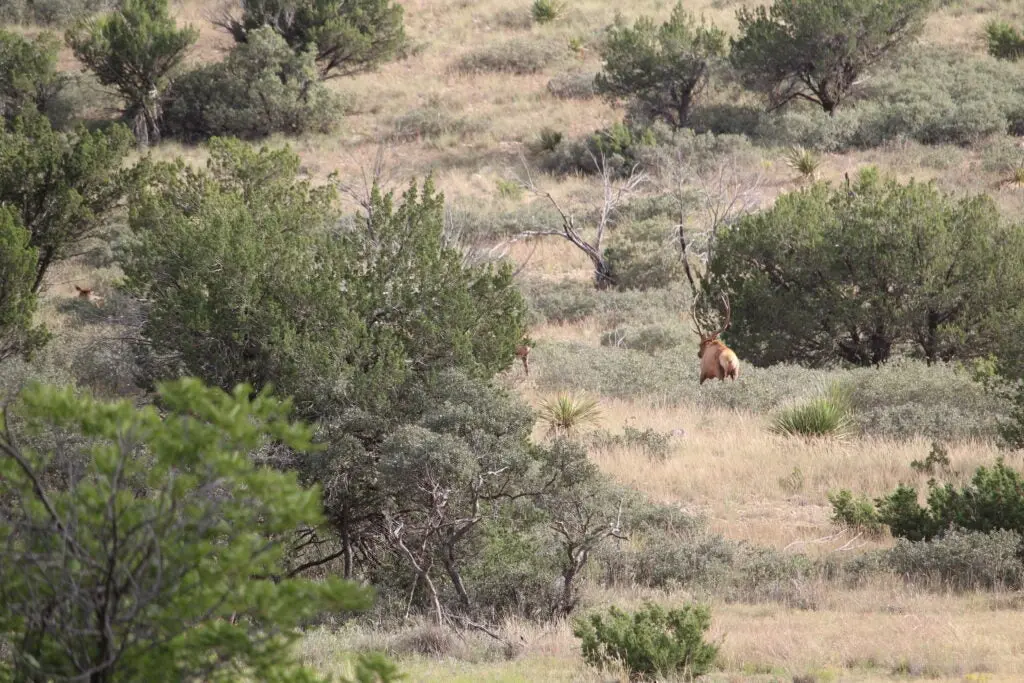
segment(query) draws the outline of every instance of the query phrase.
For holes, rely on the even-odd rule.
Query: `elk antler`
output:
[[[725,323],[719,330],[712,335],[712,338],[716,337],[726,331],[729,327],[731,323],[731,307],[727,296],[724,292],[722,295],[722,300],[724,305],[725,317]]]
[[[693,320],[695,328],[695,331],[701,339],[705,336],[700,325],[696,312],[697,310],[697,304],[700,297],[700,290],[695,293],[690,312],[691,316]]]

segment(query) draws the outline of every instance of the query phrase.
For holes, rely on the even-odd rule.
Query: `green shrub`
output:
[[[848,397],[839,385],[832,384],[824,396],[818,397],[807,403],[786,409],[774,418],[770,431],[787,436],[830,436],[841,437],[849,435],[855,425],[850,409]]]
[[[835,524],[858,531],[862,531],[873,535],[881,532],[883,528],[874,505],[872,501],[865,496],[855,497],[849,489],[843,489],[837,492],[826,494],[833,509],[831,520]]]
[[[193,142],[215,136],[232,136],[244,139],[257,139],[276,133],[301,134],[307,132],[328,132],[336,125],[340,106],[339,99],[320,82],[313,51],[296,54],[276,32],[268,27],[250,32],[248,41],[235,46],[223,62],[208,64],[179,78],[169,91],[164,118],[166,134]]]
[[[547,23],[552,21],[559,17],[564,11],[566,7],[565,3],[558,0],[534,0],[531,9],[531,13],[534,20],[538,23]]]
[[[627,613],[613,606],[609,608],[607,618],[597,613],[574,622],[573,633],[580,639],[584,659],[589,665],[602,669],[617,662],[624,665],[633,679],[679,675],[692,679],[708,672],[717,657],[718,647],[703,641],[704,635],[710,626],[710,609],[701,605],[690,605],[666,611],[656,604],[646,603],[645,607],[633,613]]]
[[[982,466],[977,469],[970,483],[959,487],[949,483],[942,485],[932,479],[928,484],[927,507],[922,507],[918,502],[916,489],[902,484],[894,492],[876,499],[875,503],[880,521],[889,526],[894,536],[905,538],[911,541],[930,540],[955,526],[968,531],[989,532],[999,530],[1009,530],[1024,534],[1024,478],[1000,458],[993,467]]]
[[[598,399],[585,396],[578,396],[565,392],[560,392],[557,396],[541,400],[539,420],[548,425],[548,436],[574,436],[586,426],[596,424],[600,420],[602,413]]]
[[[1024,583],[1024,565],[1021,561],[1022,537],[1016,530],[997,530],[989,532],[965,531],[954,529],[931,541],[910,541],[903,538],[897,539],[896,545],[885,553],[882,562],[883,567],[914,582],[931,582],[944,589],[965,590],[1019,589]]]
[[[937,469],[946,474],[950,474],[950,461],[947,449],[939,442],[933,440],[930,453],[923,461],[915,460],[910,463],[910,467],[917,472],[932,475],[936,474]]]
[[[563,139],[563,133],[549,127],[543,127],[539,133],[538,143],[538,147],[541,151],[552,152],[560,145]]]
[[[507,41],[486,46],[464,55],[455,63],[454,68],[457,72],[470,73],[509,73],[517,75],[526,75],[536,73],[551,65],[564,55],[565,51],[560,45],[545,39],[536,39],[514,38]]]
[[[635,165],[651,161],[658,141],[654,127],[635,125],[625,122],[617,122],[582,139],[562,146],[544,161],[544,168],[551,172],[562,174],[584,173],[594,174],[600,171],[598,164],[603,159],[614,175],[627,175]]]
[[[547,90],[555,97],[561,99],[576,99],[585,100],[593,98],[597,95],[595,81],[596,72],[573,70],[556,75],[547,82]]]
[[[1015,27],[1005,21],[993,20],[986,24],[985,31],[987,42],[988,53],[996,58],[1014,61],[1024,58],[1024,35]]]
[[[47,115],[67,81],[67,77],[57,72],[56,65],[60,43],[51,33],[42,33],[31,41],[15,33],[0,29],[0,125],[5,119],[9,121],[20,115],[36,111]]]

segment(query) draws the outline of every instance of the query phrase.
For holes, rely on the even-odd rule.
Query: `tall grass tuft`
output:
[[[818,154],[812,150],[796,145],[787,150],[784,156],[784,163],[790,168],[800,174],[801,178],[805,180],[816,180],[822,160]]]
[[[848,394],[837,384],[831,384],[824,396],[816,398],[805,404],[792,407],[784,410],[775,417],[770,428],[772,432],[788,436],[798,436],[821,437],[829,436],[842,438],[851,435],[855,426],[851,411]]]
[[[547,436],[574,436],[585,426],[598,424],[602,414],[598,400],[585,396],[576,396],[570,393],[560,392],[555,398],[543,400],[541,404],[540,419],[548,425]]]

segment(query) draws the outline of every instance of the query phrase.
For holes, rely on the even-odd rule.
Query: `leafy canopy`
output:
[[[698,20],[677,3],[669,20],[658,27],[650,17],[640,17],[631,28],[625,25],[620,16],[608,30],[607,39],[601,51],[605,69],[596,77],[595,84],[598,91],[613,99],[626,98],[632,99],[640,113],[648,117],[661,119],[675,128],[685,128],[692,105],[707,85],[715,60],[725,54],[725,32]]]
[[[368,212],[341,223],[332,186],[318,187],[297,178],[299,159],[291,150],[256,150],[240,142],[214,138],[210,143],[211,160],[206,171],[192,171],[183,164],[147,164],[132,198],[130,222],[138,237],[125,254],[124,267],[131,289],[151,301],[145,331],[154,377],[195,374],[225,389],[245,380],[260,388],[271,383],[281,392],[294,396],[301,414],[318,419],[356,406],[385,417],[415,383],[447,368],[462,368],[472,377],[487,378],[510,364],[524,325],[525,304],[512,282],[510,267],[466,266],[460,251],[445,244],[443,200],[428,178],[421,190],[412,184],[397,205],[392,194],[373,189]]]
[[[0,29],[0,119],[12,120],[17,116],[35,111],[45,113],[48,105],[63,87],[65,80],[56,70],[57,57],[60,45],[51,33],[42,33],[31,41],[15,33]]]
[[[298,665],[292,647],[299,635],[296,626],[323,610],[365,609],[373,599],[369,590],[341,580],[268,579],[278,573],[284,550],[280,538],[300,525],[313,524],[320,519],[318,490],[300,488],[294,474],[255,465],[249,454],[271,441],[302,451],[309,447],[310,429],[288,421],[290,406],[263,393],[251,398],[251,387],[239,385],[231,395],[189,378],[159,386],[160,413],[152,406],[137,408],[127,401],[108,403],[64,389],[35,385],[24,391],[20,402],[0,425],[0,500],[14,501],[0,523],[0,644],[13,656],[0,660],[0,671],[23,681],[84,676],[93,681],[271,680],[312,681],[317,679]],[[37,434],[54,434],[52,450],[23,449],[19,444]],[[387,680],[394,671],[382,660],[360,664],[360,674],[369,678],[373,668]],[[43,477],[54,462],[63,462],[62,477]],[[233,613],[240,617],[235,624],[225,619]]]
[[[15,355],[26,356],[47,341],[47,335],[43,327],[33,325],[33,316],[38,300],[32,288],[37,260],[37,250],[30,245],[30,233],[21,226],[15,213],[0,204],[0,362]]]
[[[888,359],[897,345],[905,345],[929,362],[1017,353],[1007,327],[1020,318],[1024,289],[1024,275],[1017,265],[1024,259],[1024,230],[1003,222],[992,199],[985,195],[958,198],[941,193],[931,182],[901,184],[870,169],[861,172],[855,182],[834,189],[823,183],[780,197],[771,209],[746,217],[721,232],[710,266],[713,280],[729,290],[734,314],[729,343],[743,356],[759,366],[786,361],[821,365],[840,360],[859,365],[878,364]]]
[[[373,69],[398,55],[405,45],[402,5],[391,0],[247,0],[242,3],[242,13],[240,19],[226,15],[216,23],[231,33],[237,43],[247,42],[252,32],[264,26],[273,27],[296,52],[313,47],[322,78],[352,75]]]
[[[863,73],[919,34],[933,1],[926,0],[776,0],[771,6],[743,7],[738,10],[739,37],[731,39],[730,58],[746,86],[766,94],[772,108],[781,107],[796,98],[816,103],[831,115]]]
[[[16,211],[21,224],[30,234],[30,244],[38,254],[31,291],[39,292],[49,267],[76,252],[88,249],[92,238],[101,237],[110,229],[110,219],[123,197],[125,175],[120,168],[131,146],[131,134],[123,125],[113,125],[106,131],[88,131],[81,125],[73,134],[54,131],[46,117],[36,114],[16,119],[0,133],[0,204],[6,204]]]
[[[94,72],[100,82],[117,90],[125,102],[125,117],[132,121],[135,134],[140,143],[160,142],[161,97],[191,45],[198,39],[198,30],[189,26],[179,30],[169,12],[167,0],[124,0],[116,11],[95,19],[83,20],[67,31],[66,39],[76,58]]]

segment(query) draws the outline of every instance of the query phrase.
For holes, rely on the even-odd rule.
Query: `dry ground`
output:
[[[598,70],[592,40],[616,14],[668,16],[667,0],[641,0],[631,3],[570,0],[567,16],[549,26],[531,26],[528,0],[405,0],[407,28],[417,50],[413,56],[369,74],[331,84],[352,103],[337,134],[271,142],[291,144],[301,155],[307,172],[321,178],[334,171],[353,179],[372,162],[379,141],[392,133],[395,119],[435,97],[474,124],[469,133],[391,143],[388,158],[400,186],[411,176],[433,171],[438,185],[451,200],[505,211],[531,199],[511,200],[498,196],[497,181],[517,173],[518,151],[548,125],[574,138],[619,119],[622,111],[601,100],[559,100],[545,88],[551,76],[571,69]],[[876,495],[908,479],[907,463],[927,449],[927,443],[860,438],[837,443],[791,440],[769,434],[764,415],[603,399],[603,428],[618,432],[625,425],[687,432],[673,442],[671,457],[661,464],[624,449],[594,453],[603,471],[662,500],[708,516],[713,529],[728,537],[805,553],[850,552],[888,542],[833,536],[826,493],[841,486]],[[790,680],[795,674],[814,674],[817,680],[873,681],[922,676],[941,681],[1024,681],[1024,643],[1020,636],[1020,596],[987,593],[956,596],[916,590],[894,581],[853,591],[822,583],[803,587],[815,596],[816,609],[798,610],[777,605],[713,604],[713,637],[722,640],[723,669],[713,680]],[[405,657],[400,660],[413,681],[598,681],[600,677],[584,668],[569,627],[508,623],[503,632],[524,647],[513,661],[486,654],[489,646],[473,640],[464,658]],[[875,164],[906,177],[934,178],[948,188],[992,191],[1000,173],[985,169],[986,143],[970,149],[905,144],[826,158],[821,175],[832,180],[864,164]],[[459,74],[449,68],[463,55],[514,37],[567,43],[571,37],[581,39],[583,47],[535,75]],[[980,27],[995,13],[1010,20],[1024,17],[1022,4],[997,0],[971,0],[952,4],[929,20],[923,40],[981,52]],[[310,634],[303,644],[305,657],[324,671],[347,671],[346,648],[383,643],[393,636],[365,631],[339,634],[323,631]],[[531,258],[525,276],[554,280],[587,279],[587,261],[565,244],[550,242]],[[59,334],[74,335],[62,322],[56,306],[73,295],[72,283],[113,281],[117,274],[68,266],[55,270],[48,292],[47,321]],[[228,41],[205,20],[217,6],[198,0],[173,1],[178,18],[196,24],[203,33],[191,60],[217,59]],[[596,343],[600,331],[586,321],[577,325],[545,326],[530,331],[537,340]],[[730,31],[735,28],[735,9],[743,3],[727,0],[692,0],[685,5]],[[950,448],[954,469],[968,472],[997,453],[990,443],[962,443]],[[609,593],[590,589],[591,604],[630,606],[649,596],[670,604],[686,600],[687,594]],[[766,149],[767,179],[764,201],[797,185],[791,173]],[[596,189],[592,180],[546,179],[559,199],[585,197]],[[1006,188],[995,193],[1003,209],[1015,215],[1024,213],[1024,192]],[[153,152],[162,158],[180,155],[201,164],[204,150],[170,143]],[[512,378],[528,402],[539,403],[536,379]],[[803,483],[798,489],[779,482],[799,467]],[[528,247],[515,244],[509,256],[522,259]],[[74,66],[73,57],[62,54],[62,65]],[[536,362],[534,373],[542,378],[545,368]]]

